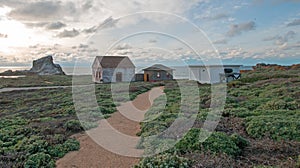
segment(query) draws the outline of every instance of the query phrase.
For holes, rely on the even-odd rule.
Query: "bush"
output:
[[[248,140],[235,133],[236,134],[233,134],[230,136],[233,141],[240,149],[244,149],[246,147],[250,144]]]
[[[300,141],[300,130],[299,115],[293,115],[289,116],[281,115],[263,115],[261,116],[255,116],[246,118],[246,130],[249,135],[255,138],[260,138],[267,137],[271,138],[275,140],[293,140]]]
[[[49,154],[54,157],[58,157],[60,158],[64,156],[66,154],[71,151],[74,151],[79,150],[80,146],[79,142],[77,140],[73,139],[68,139],[68,140],[63,143],[64,144],[60,144],[53,146],[49,147],[48,150]]]
[[[76,132],[82,131],[83,129],[81,125],[80,121],[76,120],[71,120],[67,121],[64,125],[64,127],[67,131]]]
[[[147,157],[145,158],[140,161],[139,165],[136,165],[135,168],[168,168],[166,167],[175,168],[187,168],[191,167],[191,161],[188,160],[188,159],[181,157],[177,156],[179,155],[166,153],[164,154],[159,155],[152,157]]]
[[[284,100],[273,100],[271,101],[270,101],[260,107],[261,109],[268,110],[281,110],[279,109],[286,110],[295,110],[300,108],[299,103],[298,103],[295,101],[287,102]]]
[[[53,168],[55,167],[55,163],[54,160],[52,160],[50,155],[49,154],[41,153],[35,153],[37,154],[32,154],[34,155],[29,156],[24,165],[25,168],[38,168],[42,167]]]
[[[214,153],[224,153],[228,155],[235,156],[239,155],[241,152],[241,150],[236,143],[240,143],[238,141],[234,141],[236,140],[231,138],[233,137],[228,136],[224,133],[218,132],[213,132],[210,137],[205,141],[202,144],[204,148],[205,149],[210,151]]]
[[[248,145],[248,141],[245,139],[236,134],[230,135],[232,136],[228,136],[224,133],[220,132],[213,132],[204,142],[200,142],[199,138],[200,138],[201,134],[206,135],[208,132],[202,129],[197,129],[193,128],[187,133],[185,137],[180,140],[175,146],[178,151],[183,154],[186,153],[196,151],[210,151],[214,153],[224,153],[228,155],[235,156],[239,155],[241,151],[241,149]]]

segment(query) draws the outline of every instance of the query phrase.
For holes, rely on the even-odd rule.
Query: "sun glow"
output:
[[[34,45],[42,41],[49,41],[49,36],[46,35],[38,32],[36,30],[27,28],[24,24],[18,21],[10,19],[7,15],[11,9],[6,7],[2,7],[4,8],[0,8],[0,33],[6,37],[4,37],[0,38],[0,52],[4,53],[11,54],[15,51],[14,50],[13,48],[18,47],[27,47],[31,45]]]

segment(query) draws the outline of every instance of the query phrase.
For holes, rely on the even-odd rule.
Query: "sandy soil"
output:
[[[131,102],[127,102],[118,107],[118,111],[114,113],[111,117],[106,120],[100,120],[98,127],[88,131],[83,134],[77,134],[73,136],[80,141],[80,150],[68,154],[56,162],[57,168],[66,168],[64,167],[73,168],[104,168],[131,167],[139,162],[139,157],[144,152],[135,148],[139,139],[136,135],[140,130],[140,124],[146,111],[151,107],[153,100],[163,94],[163,87],[157,87],[146,93],[139,95],[136,99]]]

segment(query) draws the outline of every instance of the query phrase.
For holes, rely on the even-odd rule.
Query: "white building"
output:
[[[243,65],[206,65],[208,66],[202,65],[191,65],[193,66],[189,66],[189,79],[191,80],[195,80],[201,83],[208,83],[212,84],[226,82],[240,78],[240,67]]]
[[[129,58],[125,56],[97,56],[94,61],[92,67],[93,82],[99,83],[122,82],[129,82],[134,80],[135,74],[135,66]]]

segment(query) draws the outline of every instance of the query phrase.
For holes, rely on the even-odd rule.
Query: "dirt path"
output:
[[[57,168],[103,168],[122,168],[131,167],[139,162],[139,156],[144,152],[135,148],[139,139],[136,135],[140,130],[140,121],[142,121],[145,113],[151,106],[154,100],[155,99],[163,94],[163,87],[157,87],[148,92],[139,95],[136,99],[131,102],[127,102],[118,107],[118,111],[114,113],[111,117],[106,120],[100,120],[97,128],[90,130],[83,134],[74,135],[74,137],[80,141],[80,150],[68,154],[64,157],[56,162]],[[130,156],[136,156],[134,157],[128,157]],[[109,151],[114,151],[114,153]]]

